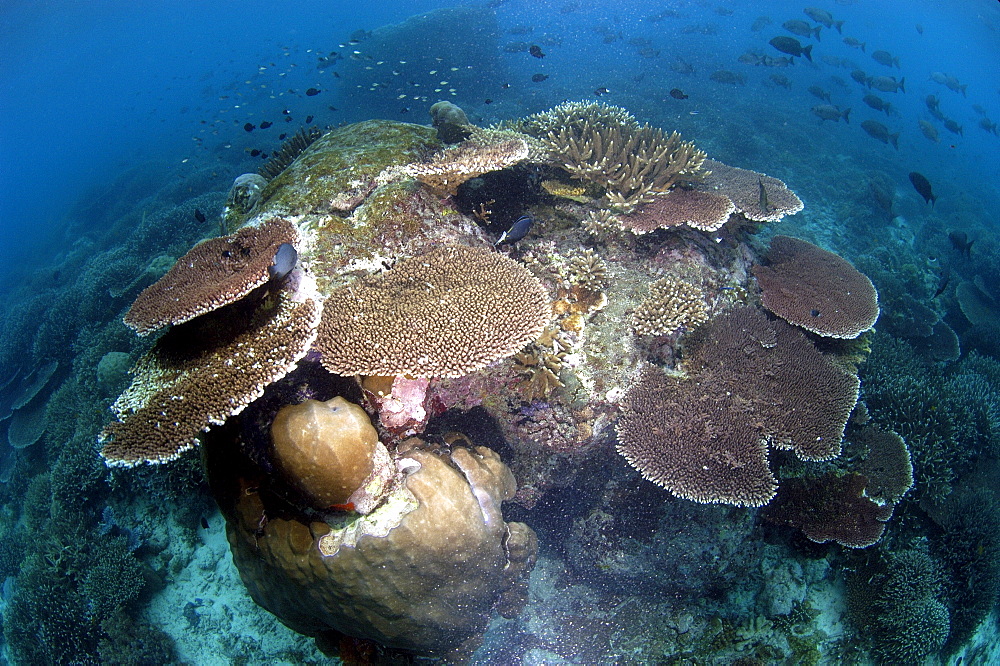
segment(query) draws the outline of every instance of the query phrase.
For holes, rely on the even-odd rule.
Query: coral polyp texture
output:
[[[621,223],[624,228],[636,234],[644,234],[660,229],[685,225],[703,231],[709,232],[718,230],[728,221],[730,216],[736,209],[733,203],[728,197],[708,191],[683,188],[676,188],[653,198],[630,214],[621,216]]]
[[[765,308],[792,324],[825,337],[852,339],[871,329],[879,316],[878,295],[870,279],[839,256],[802,240],[780,235],[773,238],[766,258],[767,264],[754,266],[753,272],[761,288],[761,301]]]
[[[705,301],[704,289],[687,281],[671,277],[665,277],[655,281],[650,285],[648,297],[636,310],[633,316],[633,328],[637,335],[662,335],[672,333],[680,329],[691,330],[708,320],[709,311]]]
[[[677,131],[669,134],[658,128],[638,124],[633,117],[622,109],[597,103],[565,103],[524,121],[525,130],[545,142],[549,148],[551,161],[564,169],[573,177],[598,184],[606,190],[604,197],[608,205],[619,210],[630,211],[640,204],[651,201],[658,193],[667,191],[676,184],[697,181],[701,176],[705,153],[697,149],[692,142],[682,141]]]
[[[781,321],[769,321],[762,311],[748,307],[739,307],[720,315],[695,331],[685,348],[689,358],[685,366],[686,378],[673,377],[658,369],[646,369],[626,393],[618,428],[618,451],[647,478],[680,497],[706,503],[719,502],[751,507],[768,503],[777,486],[767,464],[767,446],[793,450],[801,460],[826,460],[839,455],[845,425],[858,396],[859,381],[822,355],[802,333]]]
[[[275,304],[247,312],[248,304],[239,303],[175,327],[159,339],[153,348],[135,365],[133,383],[111,407],[118,420],[109,424],[100,435],[103,456],[109,465],[130,466],[142,463],[162,463],[173,459],[197,444],[199,436],[213,425],[220,425],[263,394],[264,388],[287,374],[306,353],[314,339],[320,312],[318,304],[310,299],[297,303],[283,291]]]
[[[894,504],[878,504],[864,494],[868,480],[862,474],[852,473],[840,476],[830,472],[818,478],[796,478],[783,480],[776,497],[763,511],[763,517],[770,522],[798,527],[810,540],[819,543],[833,541],[850,548],[865,548],[879,541],[893,512]]]
[[[539,336],[552,314],[547,293],[535,277],[517,262],[490,250],[461,246],[434,249],[420,256],[402,260],[386,272],[362,279],[331,294],[325,303],[316,346],[328,371],[343,375],[406,375],[422,377],[460,377],[514,353]]]
[[[201,315],[239,300],[268,281],[270,268],[278,247],[285,243],[294,244],[298,237],[295,227],[286,220],[276,217],[256,226],[248,226],[230,235],[203,241],[182,256],[163,277],[140,293],[124,318],[125,323],[142,336],[170,324],[178,324],[189,321]]]
[[[727,197],[733,204],[736,210],[749,220],[756,222],[776,222],[785,216],[800,212],[804,206],[801,200],[781,180],[751,170],[733,167],[712,159],[706,159],[702,165],[706,172],[698,187]]]
[[[866,496],[871,498],[879,504],[898,503],[914,485],[913,468],[910,453],[903,439],[895,431],[881,429],[873,425],[867,425],[851,433],[850,440],[866,449],[864,460],[858,465],[857,471],[867,477],[868,481],[865,491]]]

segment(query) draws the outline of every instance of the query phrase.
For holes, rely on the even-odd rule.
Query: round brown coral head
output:
[[[180,324],[242,298],[269,280],[268,268],[272,265],[277,249],[285,243],[294,245],[297,241],[297,233],[293,225],[285,219],[274,218],[258,226],[245,227],[233,234],[201,242],[180,258],[162,278],[139,294],[124,318],[124,322],[142,336],[170,324]]]
[[[752,269],[762,290],[761,300],[764,307],[788,322],[825,337],[852,339],[873,327],[879,315],[877,292],[869,279],[841,257],[805,241],[785,236],[776,236],[772,240],[766,266],[756,266]]]
[[[545,288],[521,264],[492,251],[462,246],[438,248],[422,255],[400,261],[393,268],[336,291],[325,302],[316,348],[321,352],[323,366],[340,375],[408,375],[412,377],[460,377],[514,353],[539,336],[552,314]]]

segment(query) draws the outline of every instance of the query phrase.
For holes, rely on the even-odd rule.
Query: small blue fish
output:
[[[522,239],[527,235],[531,228],[534,221],[530,215],[522,215],[511,227],[511,228],[503,233],[495,244],[495,247],[505,243],[509,244],[513,244]]]

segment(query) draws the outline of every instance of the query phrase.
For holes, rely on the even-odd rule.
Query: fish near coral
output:
[[[517,219],[513,225],[508,230],[503,232],[495,244],[497,246],[504,244],[513,244],[521,240],[529,233],[534,221],[530,215],[523,215]]]
[[[971,247],[975,240],[969,241],[966,233],[962,231],[951,231],[948,236],[953,248],[957,250],[959,254],[967,257],[971,257]]]
[[[909,180],[918,193],[923,197],[926,203],[936,203],[936,197],[933,192],[931,184],[927,178],[918,172],[909,172]]]

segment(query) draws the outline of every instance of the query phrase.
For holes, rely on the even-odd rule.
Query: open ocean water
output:
[[[4,0],[0,11],[0,660],[14,664],[179,664],[466,663],[489,664],[1000,664],[1000,233],[1000,3],[990,0],[687,1],[259,2]],[[700,193],[725,208],[714,225],[672,202]],[[685,147],[715,161],[668,177]],[[693,145],[656,153],[674,130]]]

